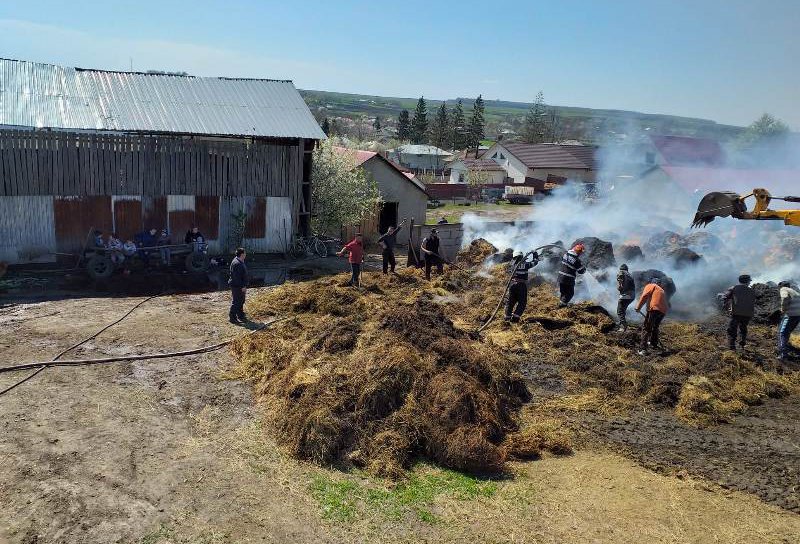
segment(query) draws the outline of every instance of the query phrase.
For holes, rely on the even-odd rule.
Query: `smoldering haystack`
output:
[[[426,457],[444,466],[475,473],[497,473],[503,470],[506,457],[513,455],[503,443],[507,435],[517,430],[517,412],[531,397],[515,362],[455,327],[429,292],[411,287],[421,281],[412,270],[380,279],[364,294],[342,286],[342,277],[285,285],[261,296],[249,309],[261,318],[286,313],[288,302],[293,317],[260,334],[248,336],[234,346],[240,376],[254,382],[257,396],[265,406],[278,441],[294,456],[323,465],[362,465],[372,474],[398,478],[416,457]]]

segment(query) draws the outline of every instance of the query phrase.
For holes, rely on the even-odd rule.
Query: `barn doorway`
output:
[[[379,226],[379,233],[385,233],[390,226],[396,226],[398,223],[398,209],[399,203],[395,202],[384,202],[380,211]]]

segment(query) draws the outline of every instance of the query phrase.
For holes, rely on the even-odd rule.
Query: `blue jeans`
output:
[[[778,347],[779,356],[786,356],[789,343],[789,339],[791,334],[800,323],[800,316],[784,316],[779,326]]]

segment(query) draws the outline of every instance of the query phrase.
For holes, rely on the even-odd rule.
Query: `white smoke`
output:
[[[739,274],[748,273],[758,282],[800,279],[800,269],[794,258],[800,245],[800,228],[796,233],[779,221],[741,221],[730,218],[718,218],[702,231],[714,236],[697,235],[687,242],[688,247],[703,257],[697,264],[682,264],[666,258],[659,258],[645,247],[650,237],[669,230],[683,237],[694,233],[689,227],[703,193],[689,194],[673,185],[656,179],[647,183],[628,173],[632,171],[629,151],[607,146],[599,155],[600,170],[593,198],[587,198],[587,186],[580,182],[569,182],[542,200],[536,201],[525,219],[512,224],[492,222],[472,214],[464,215],[464,244],[481,237],[501,249],[510,248],[526,252],[540,245],[561,241],[566,249],[576,238],[595,237],[611,242],[615,248],[616,266],[588,273],[579,281],[574,301],[592,300],[613,312],[617,301],[615,279],[617,266],[623,262],[618,254],[621,245],[630,244],[642,247],[644,260],[628,263],[631,271],[657,269],[672,277],[677,289],[672,303],[674,315],[700,320],[717,312],[715,294],[736,283]],[[753,187],[766,185],[764,179],[753,179]]]

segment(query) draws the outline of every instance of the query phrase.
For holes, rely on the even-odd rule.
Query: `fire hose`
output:
[[[187,356],[209,352],[219,349],[233,342],[235,338],[230,339],[211,345],[189,350],[161,353],[88,359],[66,360],[60,359],[63,355],[98,336],[103,332],[122,321],[143,304],[161,295],[154,295],[139,302],[121,317],[98,331],[89,337],[61,351],[49,361],[16,364],[0,368],[0,374],[4,373],[36,369],[30,375],[1,391],[0,396],[10,391],[28,381],[49,367],[60,366],[81,366],[106,363]],[[279,317],[246,333],[248,335],[258,332],[277,322],[287,319],[289,317]]]
[[[525,254],[523,258],[515,264],[507,281],[503,292],[493,312],[487,320],[476,332],[479,333],[483,331],[493,320],[502,305],[511,283],[521,263],[525,262],[528,257],[529,256],[541,250],[555,247],[560,249],[564,248],[559,244],[548,244],[539,247]]]

